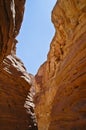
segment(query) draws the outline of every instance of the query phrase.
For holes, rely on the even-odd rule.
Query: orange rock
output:
[[[11,1],[5,0],[0,0],[0,130],[34,130],[32,129],[37,130],[37,123],[34,111],[33,95],[34,91],[33,86],[33,79],[31,75],[27,73],[25,68],[23,64],[16,56],[16,49],[15,47],[17,42],[15,38],[19,32],[21,25],[22,20],[23,18],[24,6],[25,0],[9,0]]]
[[[36,89],[39,90],[36,95],[35,99],[36,107],[35,111],[37,116],[39,130],[82,130],[86,129],[86,0],[58,0],[52,12],[52,20],[54,24],[56,31],[55,36],[52,41],[50,47],[50,52],[49,50],[47,61],[40,67],[35,79],[36,79]]]

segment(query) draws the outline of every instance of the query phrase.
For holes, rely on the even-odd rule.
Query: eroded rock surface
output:
[[[23,17],[25,0],[0,0],[0,130],[37,130],[37,123],[34,111],[33,94],[34,94],[33,83],[33,79],[32,75],[28,74],[23,64],[16,56],[16,43],[17,43],[16,39],[15,39],[19,32],[21,25]]]
[[[36,76],[35,75],[36,82],[35,84],[37,93],[35,99],[36,107],[35,111],[37,116],[39,130],[82,130],[86,129],[86,0],[58,0],[52,12],[52,20],[54,24],[56,31],[55,35],[52,41],[50,46],[50,50],[48,54],[47,61],[40,67]]]

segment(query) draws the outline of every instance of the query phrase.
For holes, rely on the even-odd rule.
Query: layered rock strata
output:
[[[47,61],[40,67],[36,76],[35,75],[36,83],[35,82],[36,89],[36,98],[35,96],[36,109],[35,109],[37,117],[39,130],[82,130],[86,129],[86,0],[58,0],[52,12],[52,20],[54,24],[56,30],[55,35],[52,41],[50,46],[50,50],[47,57]]]
[[[28,74],[23,64],[16,56],[16,43],[17,43],[16,39],[15,39],[19,32],[21,25],[23,17],[25,0],[0,0],[0,130],[37,130],[37,124],[35,115],[34,111],[33,94],[34,94],[33,79],[32,75]]]

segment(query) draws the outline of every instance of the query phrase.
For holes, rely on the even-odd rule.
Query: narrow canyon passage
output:
[[[54,36],[50,44],[50,48],[47,56],[47,60],[39,67],[38,71],[35,76],[27,72],[25,67],[21,60],[16,56],[16,44],[17,42],[16,37],[18,36],[21,26],[23,20],[25,4],[25,0],[6,0],[4,1],[0,0],[0,10],[1,8],[0,15],[0,130],[86,130],[86,0],[58,0],[55,5],[52,11],[51,18],[54,25],[56,31]]]

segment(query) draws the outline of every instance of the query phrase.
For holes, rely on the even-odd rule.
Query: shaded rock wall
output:
[[[48,54],[47,61],[40,67],[36,76],[35,75],[36,82],[35,84],[37,93],[35,99],[36,107],[35,111],[37,116],[39,130],[81,130],[86,129],[86,0],[58,0],[52,12],[52,20],[54,24],[56,30],[55,35],[52,41],[50,46],[50,50]]]
[[[15,45],[17,41],[16,42],[15,38],[18,34],[21,26],[22,18],[23,20],[24,6],[25,0],[20,0],[22,1],[16,0],[15,1],[13,4],[13,2],[14,0],[9,0],[9,2],[6,0],[5,1],[1,0],[0,1],[0,10],[1,8],[0,15],[0,20],[1,18],[0,23],[0,60],[4,58],[4,56],[8,55],[9,54],[13,51],[15,51]]]
[[[15,39],[19,32],[21,25],[23,17],[25,0],[0,0],[0,130],[37,130],[37,125],[36,118],[34,112],[33,93],[33,79],[32,75],[28,74],[23,64],[16,56],[16,43],[17,43],[16,39]]]

